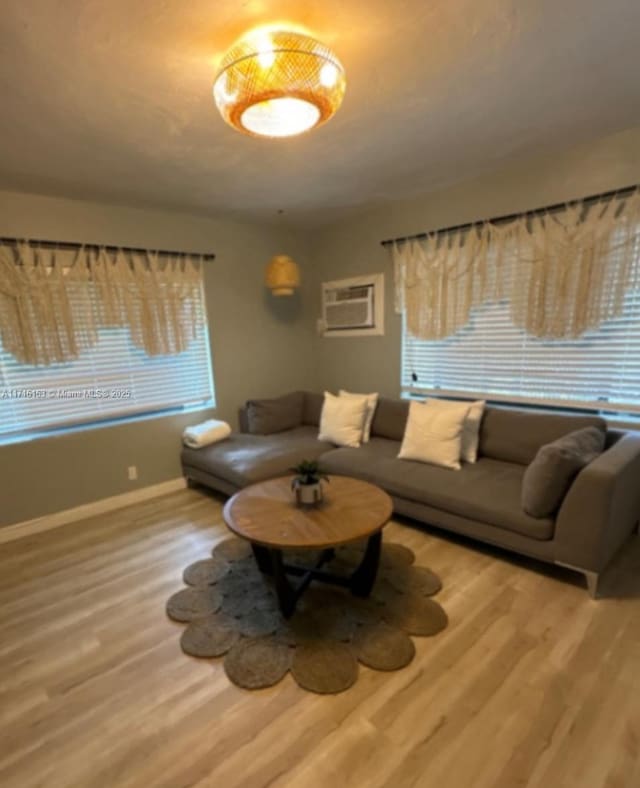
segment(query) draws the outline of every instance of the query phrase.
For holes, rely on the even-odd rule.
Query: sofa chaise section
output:
[[[287,474],[291,467],[306,459],[316,459],[335,447],[331,444],[317,440],[318,427],[302,426],[271,435],[255,435],[244,433],[233,433],[228,439],[201,449],[183,448],[181,457],[183,473],[187,478],[218,490],[226,494],[231,494],[244,487],[263,480]]]

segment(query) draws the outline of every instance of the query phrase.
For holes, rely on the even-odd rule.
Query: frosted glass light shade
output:
[[[274,98],[251,105],[244,111],[241,117],[241,122],[244,129],[258,136],[283,137],[296,135],[308,130],[318,123],[320,112],[315,105],[305,100],[286,97],[288,98]]]
[[[215,80],[213,90],[215,102],[225,121],[238,130],[254,136],[278,138],[300,134],[327,121],[341,105],[346,85],[344,70],[340,62],[330,49],[311,37],[295,32],[259,31],[244,37],[227,52]]]

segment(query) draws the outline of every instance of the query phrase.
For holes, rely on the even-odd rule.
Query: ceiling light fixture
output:
[[[346,85],[344,70],[340,62],[330,49],[310,36],[295,32],[259,30],[250,33],[233,46],[223,57],[213,88],[215,102],[225,121],[237,130],[254,136],[278,138],[296,135],[312,129],[331,118],[341,105]]]

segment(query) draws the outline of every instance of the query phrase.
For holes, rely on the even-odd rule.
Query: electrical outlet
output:
[[[130,481],[137,480],[138,477],[137,466],[133,465],[135,466],[129,466],[128,469],[128,478]]]

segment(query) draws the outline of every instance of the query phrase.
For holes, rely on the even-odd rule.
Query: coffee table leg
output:
[[[252,543],[251,545],[254,557],[259,570],[264,574],[271,575],[273,570],[272,566],[272,562],[269,549]]]
[[[363,559],[358,567],[351,576],[350,588],[352,593],[357,596],[364,597],[368,596],[372,589],[376,579],[381,554],[382,534],[380,530],[369,537]]]
[[[296,605],[297,595],[287,578],[283,562],[282,550],[272,549],[269,550],[272,568],[278,600],[281,612],[285,618],[289,618],[293,614]]]

